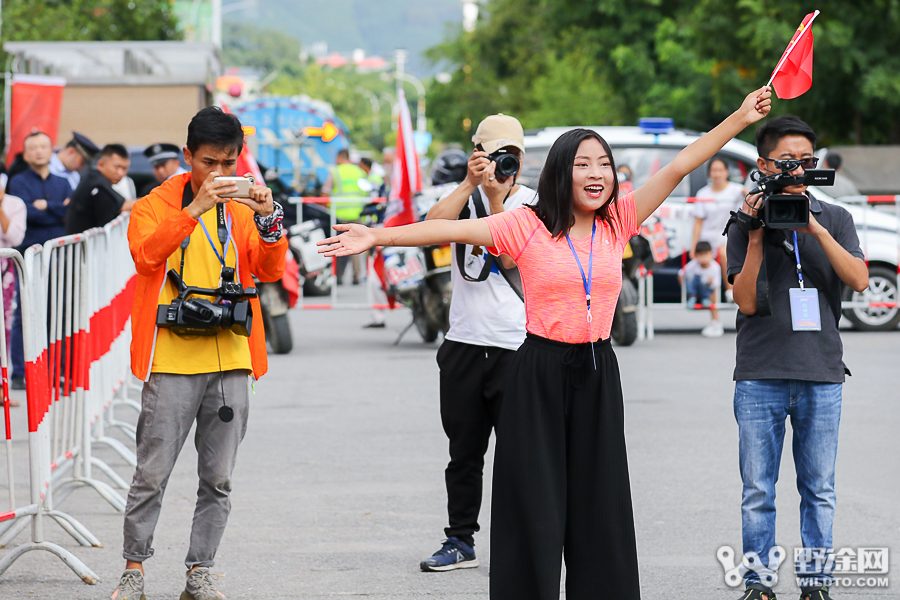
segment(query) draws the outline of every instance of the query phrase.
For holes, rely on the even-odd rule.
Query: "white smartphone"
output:
[[[214,178],[214,182],[224,182],[234,185],[238,188],[237,192],[229,195],[229,197],[236,198],[250,198],[249,191],[251,186],[255,185],[255,179],[251,176],[246,177],[218,177]]]

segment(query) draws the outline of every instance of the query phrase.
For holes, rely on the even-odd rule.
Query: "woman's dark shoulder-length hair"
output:
[[[550,149],[539,179],[538,188],[538,201],[531,208],[554,238],[566,235],[575,222],[573,207],[574,196],[573,179],[573,164],[578,148],[584,140],[592,138],[598,140],[608,155],[613,173],[616,173],[612,152],[606,141],[593,130],[579,128],[567,132],[558,138]],[[619,196],[618,178],[614,176],[610,200],[597,210],[597,215],[608,221],[611,207]]]

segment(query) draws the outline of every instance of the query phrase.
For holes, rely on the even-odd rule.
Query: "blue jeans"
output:
[[[743,483],[742,510],[743,551],[745,556],[756,552],[765,568],[760,572],[750,571],[745,576],[747,583],[759,583],[761,574],[770,573],[770,552],[775,546],[775,485],[778,479],[784,439],[786,418],[790,417],[793,430],[792,448],[797,476],[797,487],[800,494],[801,538],[804,548],[832,550],[832,533],[835,505],[834,479],[842,396],[842,384],[809,382],[796,380],[750,380],[735,382],[734,411],[739,428],[740,469]],[[804,583],[804,587],[831,584],[833,564],[821,560],[797,562],[797,574],[811,583]]]
[[[686,293],[687,297],[696,297],[698,302],[701,302],[712,295],[713,291],[711,287],[706,283],[700,275],[696,275],[693,277],[686,279]]]

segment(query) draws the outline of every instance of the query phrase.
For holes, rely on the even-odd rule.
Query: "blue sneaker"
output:
[[[479,563],[475,554],[474,548],[454,537],[451,537],[444,541],[441,549],[436,552],[429,558],[421,562],[420,566],[423,571],[429,571],[433,572],[446,571],[464,568],[471,568],[478,567]]]

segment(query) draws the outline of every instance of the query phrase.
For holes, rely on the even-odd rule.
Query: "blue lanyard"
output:
[[[225,261],[227,257],[228,246],[231,241],[231,227],[232,223],[230,213],[226,219],[226,225],[227,235],[225,243],[223,245],[223,254],[221,257],[203,221],[202,215],[199,221],[204,232],[219,261],[223,267],[227,266]]]
[[[793,234],[793,238],[794,252],[796,257],[797,265],[796,265],[799,281],[801,291],[805,291],[804,285],[801,266],[800,259],[798,243],[798,237],[796,231]]]
[[[587,276],[586,276],[579,257],[568,233],[566,235],[567,242],[579,268],[585,290],[586,300],[588,331],[588,336],[591,343],[592,353],[594,361],[594,368],[596,371],[596,358],[594,354],[593,341],[593,336],[589,326],[592,322],[591,305],[592,262],[593,260],[593,248],[596,229],[596,216],[592,224],[591,242],[589,254],[589,266]]]

